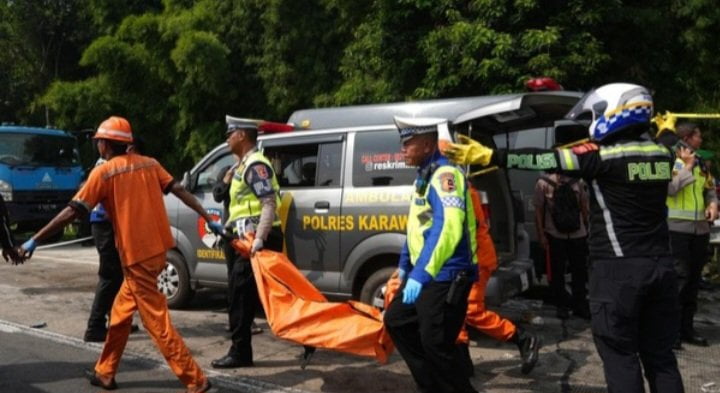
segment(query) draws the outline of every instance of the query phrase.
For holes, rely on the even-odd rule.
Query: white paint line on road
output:
[[[229,376],[220,372],[211,369],[203,371],[212,379],[213,384],[222,387],[249,393],[312,393],[307,391],[292,388],[288,388],[253,378]],[[87,343],[77,338],[64,335],[45,330],[32,328],[27,326],[0,319],[0,331],[11,333],[20,333],[94,352],[99,354],[102,349],[102,345],[98,343]],[[123,354],[124,359],[148,365],[149,369],[158,368],[170,370],[164,360],[158,359],[145,355],[125,351]]]
[[[50,261],[57,262],[73,263],[77,264],[88,265],[98,265],[99,262],[98,259],[92,259],[94,260],[79,258],[66,258],[50,255],[34,255],[30,260],[30,264],[34,260]]]

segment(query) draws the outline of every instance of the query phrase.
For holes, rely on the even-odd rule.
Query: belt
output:
[[[259,223],[260,216],[253,216],[251,217],[242,217],[235,220],[231,222],[226,223],[226,227],[231,229],[232,232],[237,234],[242,235],[246,233],[254,233],[256,228]]]

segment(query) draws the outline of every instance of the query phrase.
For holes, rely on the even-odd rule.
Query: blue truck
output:
[[[40,228],[65,207],[76,191],[83,179],[84,172],[80,160],[77,140],[74,136],[64,130],[8,125],[1,125],[0,130],[0,195],[5,201],[9,211],[12,224],[16,231],[33,231]]]

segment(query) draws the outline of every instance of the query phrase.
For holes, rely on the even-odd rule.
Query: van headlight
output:
[[[12,186],[8,183],[4,181],[0,180],[0,194],[5,202],[12,202]]]

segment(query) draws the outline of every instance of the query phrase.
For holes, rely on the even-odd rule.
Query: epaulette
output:
[[[595,143],[591,142],[588,142],[575,146],[571,148],[572,152],[577,155],[585,154],[593,151],[597,151],[599,150],[599,146]]]

